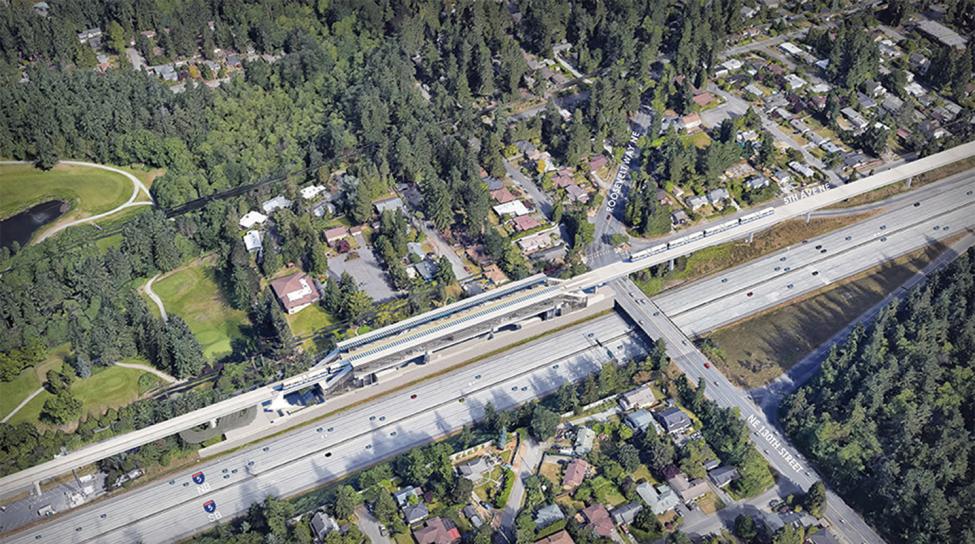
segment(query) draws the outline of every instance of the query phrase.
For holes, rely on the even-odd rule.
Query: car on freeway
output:
[[[705,362],[704,365],[705,368],[710,368],[710,364],[707,362]]]

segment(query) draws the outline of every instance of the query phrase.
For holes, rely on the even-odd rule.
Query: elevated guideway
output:
[[[744,237],[789,219],[801,217],[810,212],[924,173],[975,155],[975,142],[971,142],[851,183],[776,207],[774,213],[740,226],[705,236],[638,261],[613,263],[568,280],[559,280],[537,275],[371,332],[343,342],[314,368],[293,378],[255,389],[235,397],[152,426],[85,447],[57,458],[0,479],[0,497],[77,468],[247,408],[267,402],[282,394],[320,383],[326,388],[350,375],[361,380],[384,370],[397,368],[422,353],[478,335],[490,335],[492,330],[512,322],[557,309],[560,304],[586,304],[583,291],[655,264],[662,263],[709,246]]]

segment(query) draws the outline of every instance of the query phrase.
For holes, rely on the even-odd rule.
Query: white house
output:
[[[262,248],[262,238],[261,233],[257,230],[248,230],[243,237],[244,244],[248,252],[259,252]]]
[[[315,198],[322,193],[326,191],[326,187],[321,185],[313,185],[302,188],[300,191],[300,196],[305,200],[310,200]]]
[[[253,210],[248,212],[240,219],[239,224],[242,228],[250,229],[256,225],[262,224],[269,220],[267,216],[256,211]]]
[[[281,208],[289,208],[293,203],[285,197],[280,195],[262,203],[261,206],[265,213],[269,214]]]
[[[529,214],[530,210],[519,200],[514,200],[506,203],[494,206],[493,209],[499,216],[511,215],[518,216]]]

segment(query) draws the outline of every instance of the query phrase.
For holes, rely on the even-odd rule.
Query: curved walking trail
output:
[[[0,422],[5,423],[12,417],[22,408],[34,398],[42,392],[44,391],[44,387],[42,385],[23,400],[5,416],[3,418]]]
[[[181,381],[157,368],[147,365],[132,363],[116,362],[115,366],[143,371],[154,375],[171,384],[181,383]]]
[[[154,281],[160,278],[161,274],[157,274],[149,279],[144,286],[144,290],[151,300],[155,303],[160,313],[161,318],[164,322],[168,320],[168,316],[162,301],[152,289],[152,285]]]
[[[142,181],[132,174],[121,169],[109,166],[83,161],[63,160],[57,164],[89,167],[104,170],[122,175],[133,183],[133,193],[126,202],[111,210],[88,217],[53,226],[38,235],[34,243],[38,243],[55,234],[69,227],[96,221],[130,207],[146,205],[155,205],[152,196]],[[29,161],[0,161],[0,164],[34,164]],[[137,200],[141,191],[150,199],[148,201],[142,200]]]

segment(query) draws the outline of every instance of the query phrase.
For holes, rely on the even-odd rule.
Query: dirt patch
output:
[[[836,283],[822,290],[814,292],[758,315],[712,333],[707,340],[717,346],[712,352],[714,361],[730,379],[740,386],[751,388],[759,387],[771,381],[790,368],[810,352],[833,336],[927,265],[945,249],[946,244],[936,244],[914,252]]]

